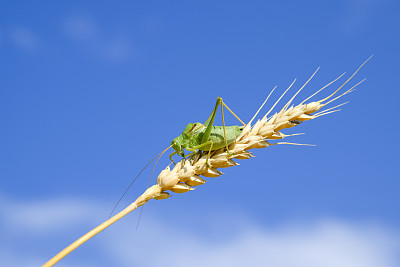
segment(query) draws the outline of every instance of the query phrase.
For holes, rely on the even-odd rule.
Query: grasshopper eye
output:
[[[171,145],[173,148],[174,149],[177,151],[179,150],[180,152],[181,143],[179,139],[180,138],[174,138],[171,143]]]

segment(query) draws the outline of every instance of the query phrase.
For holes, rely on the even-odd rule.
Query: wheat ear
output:
[[[285,93],[293,86],[294,81],[286,90],[267,113],[252,126],[251,123],[264,105],[273,91],[269,95],[252,119],[245,127],[234,143],[229,145],[230,154],[227,153],[226,149],[220,149],[212,152],[209,162],[210,166],[206,165],[207,152],[203,155],[199,152],[188,159],[184,159],[175,165],[171,170],[168,165],[158,176],[157,183],[149,188],[131,204],[119,213],[112,217],[83,236],[67,247],[42,266],[47,267],[52,266],[75,249],[94,236],[138,207],[143,205],[152,199],[159,200],[169,198],[171,195],[166,191],[171,191],[175,193],[183,193],[196,189],[194,188],[207,182],[203,177],[217,177],[224,173],[217,169],[239,165],[233,159],[248,159],[254,156],[248,150],[258,148],[264,148],[273,145],[281,144],[304,145],[308,144],[302,144],[283,142],[272,143],[268,141],[282,139],[288,136],[293,136],[281,133],[281,130],[294,127],[302,122],[314,119],[327,114],[338,111],[333,109],[339,106],[320,111],[326,105],[353,91],[362,81],[340,95],[336,96],[339,90],[343,88],[372,56],[371,56],[336,90],[329,96],[321,100],[303,104],[308,100],[343,76],[343,74],[319,90],[296,106],[290,106],[296,95],[300,92],[316,73],[318,69],[310,78],[293,96],[284,106],[280,111],[269,117],[268,116],[282,98]]]

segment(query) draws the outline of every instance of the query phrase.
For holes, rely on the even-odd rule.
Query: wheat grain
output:
[[[187,159],[184,159],[175,165],[172,169],[168,166],[158,175],[156,184],[150,187],[130,205],[119,213],[80,238],[59,253],[45,264],[42,267],[47,267],[52,266],[75,249],[92,237],[140,206],[152,199],[160,200],[172,197],[168,191],[176,193],[185,193],[193,190],[197,187],[206,183],[206,178],[213,178],[224,174],[218,169],[232,167],[239,164],[233,160],[235,159],[239,160],[248,159],[254,156],[247,150],[281,144],[306,145],[286,142],[271,143],[270,140],[277,140],[299,134],[286,135],[280,132],[281,130],[294,127],[302,122],[314,119],[327,114],[338,111],[334,109],[347,103],[345,103],[320,111],[323,107],[332,102],[353,91],[362,81],[358,83],[342,94],[334,98],[337,92],[345,86],[372,56],[371,56],[336,90],[329,96],[321,100],[303,104],[307,101],[335,82],[345,74],[343,74],[319,90],[296,106],[290,106],[296,96],[308,83],[314,76],[319,68],[312,75],[307,81],[293,96],[283,107],[280,111],[268,117],[269,114],[276,106],[283,97],[294,84],[295,79],[291,84],[278,99],[267,113],[253,125],[250,125],[267,101],[276,87],[273,89],[251,120],[245,127],[234,143],[229,145],[229,154],[224,147],[212,152],[209,161],[209,166],[206,165],[207,154],[199,152]]]

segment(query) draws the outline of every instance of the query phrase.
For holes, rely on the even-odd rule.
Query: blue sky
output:
[[[221,266],[228,263],[232,266],[363,266],[399,266],[400,233],[398,152],[400,148],[397,141],[399,127],[397,121],[400,77],[398,73],[400,39],[398,14],[400,6],[396,1],[352,0],[348,1],[204,1],[123,1],[108,3],[74,1],[62,2],[3,1],[0,5],[0,182],[0,266],[39,266],[64,247],[105,219],[131,180],[147,162],[168,145],[189,122],[206,121],[218,95],[244,120],[248,121],[273,87],[279,85],[273,100],[297,77],[294,93],[320,65],[320,70],[299,96],[298,101],[308,96],[344,72],[348,75],[373,53],[373,58],[357,75],[351,84],[367,79],[357,90],[339,102],[350,101],[343,111],[307,122],[284,133],[306,132],[301,136],[292,137],[286,141],[313,144],[317,147],[277,146],[255,151],[256,158],[239,162],[241,166],[224,170],[225,174],[186,194],[176,194],[168,200],[150,202],[145,206],[138,231],[135,230],[139,212],[130,215],[93,239],[63,260],[58,266],[184,266]],[[145,189],[151,170],[143,175],[121,204],[120,209],[131,202]],[[156,169],[156,174],[170,162],[165,156]],[[232,116],[227,116],[228,124],[238,124]]]

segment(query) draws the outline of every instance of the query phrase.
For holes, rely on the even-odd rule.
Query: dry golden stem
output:
[[[154,185],[146,190],[138,199],[123,210],[111,218],[101,224],[71,244],[60,252],[53,258],[43,265],[43,267],[48,267],[52,266],[85,242],[100,232],[126,215],[134,210],[138,207],[145,204],[149,200],[154,198],[161,193],[161,189],[158,185]]]
[[[200,152],[186,160],[184,159],[174,166],[172,170],[167,166],[159,175],[157,179],[157,184],[147,189],[144,194],[122,211],[83,236],[59,253],[42,267],[50,267],[95,235],[140,206],[143,205],[151,199],[165,199],[171,196],[167,191],[171,191],[175,193],[185,193],[206,182],[206,180],[199,175],[210,178],[219,176],[223,173],[217,168],[225,168],[239,165],[232,159],[248,159],[254,156],[248,150],[255,148],[262,148],[278,144],[299,144],[283,142],[272,144],[266,140],[282,139],[291,135],[286,135],[280,132],[282,129],[294,127],[304,121],[310,120],[331,113],[330,109],[325,110],[313,115],[323,107],[328,104],[352,91],[357,84],[338,97],[331,99],[339,90],[350,81],[358,71],[369,59],[360,66],[358,70],[332,94],[323,100],[312,102],[307,104],[303,104],[307,99],[296,106],[289,107],[295,96],[299,93],[315,74],[304,84],[284,106],[281,110],[270,117],[268,115],[281,99],[283,94],[263,118],[251,126],[254,117],[246,126],[241,134],[234,143],[229,145],[230,155],[224,148],[212,152],[212,154],[209,160],[210,167],[206,166],[207,153],[204,155]],[[338,79],[338,78],[317,92],[318,93]],[[284,93],[293,85],[294,81]],[[257,115],[261,108],[255,113]]]

